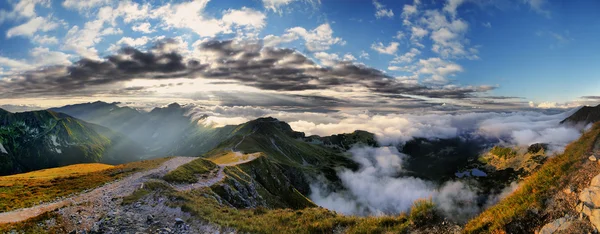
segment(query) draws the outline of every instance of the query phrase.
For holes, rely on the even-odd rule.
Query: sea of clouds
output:
[[[559,124],[562,120],[574,113],[576,109],[550,114],[535,111],[459,113],[455,114],[397,114],[393,113],[379,114],[360,112],[312,113],[274,111],[269,109],[249,107],[217,107],[203,108],[193,114],[206,114],[210,116],[206,121],[215,126],[240,123],[262,116],[271,116],[287,122],[294,130],[321,136],[364,130],[374,133],[382,147],[377,148],[367,147],[352,148],[349,152],[361,168],[356,171],[345,169],[337,172],[344,189],[332,190],[322,181],[315,181],[311,186],[312,193],[310,197],[316,204],[345,214],[360,215],[372,215],[395,214],[408,211],[416,199],[432,199],[440,210],[456,221],[464,221],[477,214],[486,207],[492,205],[515,190],[519,186],[515,183],[505,188],[498,188],[498,192],[487,197],[485,206],[478,205],[478,186],[457,180],[453,180],[440,184],[413,177],[400,177],[406,157],[411,157],[398,151],[396,147],[415,137],[431,138],[477,137],[491,140],[509,146],[528,146],[535,143],[548,143],[550,148],[550,155],[562,152],[568,143],[577,139],[584,132],[585,126],[572,126]]]

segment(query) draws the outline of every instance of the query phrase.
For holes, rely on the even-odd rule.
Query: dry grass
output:
[[[240,161],[244,161],[253,159],[261,156],[264,153],[257,152],[259,153],[243,154],[238,152],[228,151],[224,151],[224,152],[214,155],[207,159],[217,164],[232,164]]]
[[[71,195],[85,190],[94,188],[111,181],[113,181],[136,172],[157,167],[170,158],[159,158],[161,159],[147,160],[114,166],[99,164],[82,164],[50,169],[41,170],[22,174],[0,177],[0,212],[4,212],[21,208],[33,206],[41,203],[51,201],[57,198]]]
[[[46,212],[36,217],[28,219],[22,222],[16,223],[0,224],[0,233],[25,233],[29,234],[50,233],[67,233],[67,230],[63,228],[62,222],[62,217],[55,212]]]
[[[575,176],[588,162],[587,157],[595,142],[600,133],[600,123],[596,123],[591,130],[583,134],[580,139],[568,145],[563,154],[554,157],[550,159],[536,172],[526,178],[518,190],[494,206],[488,209],[467,223],[463,231],[466,233],[503,233],[512,232],[512,229],[527,231],[531,232],[543,224],[541,215],[531,214],[547,208],[546,202],[551,198],[569,183],[571,177]]]
[[[114,166],[105,164],[97,163],[90,163],[88,164],[78,164],[55,168],[45,169],[40,170],[31,172],[0,177],[0,186],[4,186],[5,184],[9,184],[16,180],[20,180],[24,179],[28,180],[32,179],[43,180],[47,180],[56,178],[61,177],[76,176],[93,172],[95,172],[113,168]]]

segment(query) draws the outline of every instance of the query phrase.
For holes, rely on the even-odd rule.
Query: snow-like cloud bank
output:
[[[259,117],[271,116],[289,123],[293,129],[307,134],[324,136],[343,133],[350,133],[356,130],[364,130],[374,133],[381,145],[392,145],[401,144],[415,137],[431,138],[481,137],[514,146],[528,146],[535,143],[548,143],[552,152],[560,152],[568,143],[577,139],[581,134],[584,126],[575,126],[561,125],[560,121],[574,113],[577,109],[573,109],[560,113],[548,114],[544,112],[527,111],[513,112],[482,112],[449,114],[445,113],[419,114],[398,114],[394,113],[382,114],[374,114],[367,112],[342,112],[326,113],[279,111],[261,107],[239,106],[212,106],[193,108],[189,114],[197,117],[208,115],[211,126],[221,126],[231,124],[240,124]]]
[[[477,204],[477,189],[460,181],[449,181],[440,186],[428,181],[412,177],[397,177],[402,170],[403,160],[408,156],[401,153],[394,147],[373,148],[369,147],[351,148],[352,158],[360,164],[360,169],[354,172],[347,169],[343,170],[338,173],[345,190],[332,192],[321,183],[316,182],[311,185],[312,193],[310,197],[317,205],[349,215],[391,215],[409,211],[415,200],[422,199],[432,199],[440,210],[448,216],[458,221],[464,221],[480,212],[480,208]]]
[[[561,151],[565,145],[579,137],[582,129],[572,126],[560,125],[560,121],[572,114],[575,110],[571,110],[557,114],[547,114],[539,112],[521,112],[499,113],[494,112],[457,114],[428,114],[424,115],[402,114],[371,115],[367,114],[347,115],[340,118],[338,122],[316,123],[309,120],[300,120],[289,123],[294,130],[304,132],[308,134],[327,135],[349,132],[359,129],[374,133],[382,145],[396,144],[405,142],[415,137],[433,138],[480,137],[499,140],[509,145],[526,146],[536,143],[548,143],[553,151]]]

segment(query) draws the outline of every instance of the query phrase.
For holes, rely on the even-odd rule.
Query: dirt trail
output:
[[[209,187],[223,180],[225,176],[224,171],[225,166],[233,166],[245,163],[251,161],[255,159],[255,157],[250,157],[248,159],[232,163],[222,164],[218,164],[218,170],[211,172],[207,178],[199,178],[198,182],[191,184],[171,184],[175,189],[179,191],[186,191],[205,187]]]
[[[83,193],[58,201],[12,211],[0,213],[0,224],[4,223],[17,222],[23,221],[29,218],[35,217],[46,212],[58,209],[58,211],[66,220],[70,220],[71,228],[81,230],[91,228],[97,220],[117,209],[120,205],[120,198],[130,195],[137,189],[141,187],[147,180],[155,178],[160,178],[170,171],[174,170],[180,166],[193,161],[197,157],[176,157],[151,170],[136,173],[117,181],[102,186],[87,192]],[[219,164],[217,170],[212,172],[207,178],[199,178],[199,182],[192,184],[176,184],[172,185],[177,191],[183,191],[212,186],[225,178],[224,169],[227,166],[233,166],[254,160],[256,158],[249,158],[249,159],[233,163],[223,164]]]
[[[23,221],[29,218],[37,216],[45,212],[72,205],[89,204],[89,203],[94,204],[103,203],[113,198],[127,196],[140,187],[142,183],[152,177],[159,177],[174,169],[195,159],[195,157],[177,157],[165,162],[159,167],[147,171],[139,172],[114,182],[102,186],[88,192],[79,194],[73,197],[67,198],[63,200],[7,212],[0,213],[0,224],[4,223],[17,222]]]

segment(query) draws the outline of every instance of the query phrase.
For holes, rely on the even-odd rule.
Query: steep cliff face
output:
[[[62,113],[44,110],[38,111],[15,113],[0,111],[0,160],[0,175],[23,172],[78,163],[94,162],[121,163],[138,160],[139,148],[125,137],[106,128],[85,122]]]

